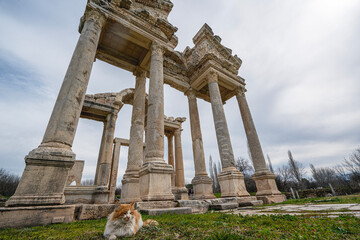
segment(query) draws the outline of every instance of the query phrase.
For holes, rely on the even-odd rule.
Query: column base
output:
[[[26,166],[14,195],[6,202],[6,206],[20,206],[43,205],[51,205],[64,204],[65,202],[64,190],[68,174],[75,161],[75,155],[71,150],[66,148],[44,147],[38,147],[30,152],[25,158]]]
[[[193,200],[206,199],[212,199],[216,198],[213,193],[212,184],[213,184],[213,180],[209,177],[206,175],[202,176],[196,176],[193,178],[191,183],[192,183],[194,191],[194,195],[192,197]]]
[[[221,192],[221,197],[245,197],[250,196],[246,189],[243,174],[234,167],[230,168],[227,168],[223,169],[221,173],[218,175],[218,179],[220,184]]]
[[[261,172],[255,173],[252,177],[256,184],[257,190],[256,196],[259,200],[263,200],[264,204],[277,203],[285,201],[286,199],[285,195],[281,194],[281,193],[278,189],[275,180],[275,175],[272,173],[267,171],[265,172]]]
[[[121,196],[120,203],[125,203],[140,202],[142,201],[140,197],[140,191],[139,182],[140,180],[138,175],[129,175],[125,174],[123,178],[122,183]]]
[[[175,200],[189,200],[188,191],[186,187],[173,187],[172,190],[173,195],[174,193]]]
[[[140,181],[139,180],[140,188],[140,196],[141,200],[146,201],[158,201],[175,200],[173,193],[172,195],[171,179],[171,175],[173,171],[173,167],[165,162],[145,162],[139,171]]]

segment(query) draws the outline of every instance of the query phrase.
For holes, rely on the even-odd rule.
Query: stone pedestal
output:
[[[163,163],[159,162],[152,162],[148,163],[144,163],[139,173],[140,179],[140,192],[141,200],[146,201],[157,201],[174,200],[174,195],[172,194],[171,179],[171,174],[173,170],[172,166],[169,165],[164,162]]]
[[[275,176],[273,173],[269,172],[257,172],[259,173],[255,173],[252,177],[256,184],[257,190],[256,196],[258,200],[263,200],[264,204],[277,203],[285,201],[286,199],[285,195],[281,194],[281,193],[278,189],[275,180]]]
[[[246,197],[250,196],[246,189],[243,174],[235,168],[234,167],[230,167],[222,170],[220,174],[218,174],[218,178],[221,190],[221,197]]]
[[[122,181],[121,203],[128,203],[141,201],[140,195],[139,176],[139,171],[143,161],[143,138],[144,132],[145,110],[145,101],[146,75],[146,71],[141,69],[137,69],[134,73],[136,80],[134,98],[131,125],[127,168]]]
[[[189,108],[190,121],[192,141],[193,154],[195,170],[195,176],[191,182],[193,186],[194,192],[193,199],[210,199],[215,198],[212,188],[213,181],[208,175],[206,170],[205,159],[200,122],[196,96],[194,90],[190,89],[186,92],[187,98],[188,96]]]
[[[188,191],[186,187],[173,187],[172,190],[172,192],[175,198],[175,200],[189,200],[188,193]]]
[[[65,200],[64,195],[64,189],[69,169],[74,165],[75,155],[71,149],[80,115],[88,83],[100,36],[101,31],[105,23],[105,19],[98,11],[88,11],[85,16],[85,20],[83,28],[59,93],[42,142],[40,146],[32,151],[25,157],[26,166],[17,189],[15,193],[6,204],[7,206],[26,205],[38,205],[63,204]]]
[[[219,88],[218,81],[218,76],[216,72],[212,71],[207,77],[211,102],[214,121],[219,151],[223,170],[218,176],[218,178],[220,185],[222,197],[236,197],[249,196],[249,193],[246,191],[243,174],[236,169],[234,157],[227,124],[223,107],[223,104]]]
[[[144,162],[139,172],[140,180],[140,196],[143,201],[147,201],[174,200],[174,196],[171,191],[171,175],[173,171],[173,167],[164,161],[164,93],[163,86],[164,82],[163,75],[163,47],[154,41],[151,48],[152,53],[150,67],[150,77],[148,103],[148,110],[146,136],[146,152]]]
[[[215,198],[215,197],[213,193],[212,186],[213,180],[209,177],[207,175],[203,176],[196,176],[193,178],[191,183],[192,183],[194,191],[194,196],[193,194],[192,199],[196,200],[203,199],[211,199]]]

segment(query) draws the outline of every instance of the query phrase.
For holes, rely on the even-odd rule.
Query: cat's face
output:
[[[116,212],[115,213],[113,217],[113,220],[119,220],[125,222],[127,222],[133,220],[135,211],[133,207],[134,203],[130,204],[123,204],[119,205],[118,209],[114,211]]]

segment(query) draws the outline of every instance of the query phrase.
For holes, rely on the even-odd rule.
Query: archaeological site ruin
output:
[[[280,202],[286,199],[277,189],[274,174],[268,170],[260,143],[245,95],[245,80],[237,75],[242,62],[238,56],[232,54],[232,50],[222,45],[220,37],[214,34],[211,28],[206,24],[193,37],[194,48],[187,47],[183,52],[174,51],[178,41],[176,34],[177,28],[168,22],[167,18],[173,6],[170,0],[89,0],[79,26],[79,38],[56,101],[41,144],[25,157],[26,166],[15,194],[6,203],[6,207],[0,209],[0,227],[17,226],[29,226],[103,217],[113,210],[114,206],[120,148],[128,146],[128,159],[126,171],[122,181],[121,203],[137,202],[137,207],[146,211],[184,212],[189,213],[204,212],[213,207],[224,208],[237,207],[242,204],[255,204]],[[255,171],[253,178],[256,183],[257,191],[256,196],[250,196],[245,187],[244,176],[236,167],[223,104],[232,97],[236,97],[245,131]],[[80,117],[102,122],[104,126],[94,182],[94,186],[80,186],[81,177],[85,161],[78,161],[71,148]],[[197,101],[198,97],[211,104],[221,162],[223,171],[218,176],[221,189],[221,198],[215,198],[212,189],[212,181],[206,170],[204,150]],[[135,87],[116,92],[85,95],[93,64],[96,59],[103,61],[133,73],[135,81]],[[189,199],[185,186],[181,132],[183,121],[190,121],[195,175],[191,182],[194,189],[194,195]],[[189,120],[182,116],[166,117],[164,111],[164,83],[187,95],[189,110]],[[122,139],[114,136],[117,115],[124,104],[132,104],[130,139]],[[168,143],[168,156],[164,156],[164,140],[166,136]],[[149,92],[145,93],[147,77],[149,81]],[[74,180],[77,185],[69,186]],[[31,219],[37,219],[35,224]]]

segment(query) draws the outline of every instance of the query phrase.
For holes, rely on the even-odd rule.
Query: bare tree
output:
[[[288,163],[291,175],[293,179],[297,182],[301,189],[304,189],[303,176],[304,178],[305,170],[302,164],[294,159],[290,150],[288,150],[288,155],[289,159]]]
[[[354,152],[350,155],[349,159],[344,159],[344,161],[343,166],[351,173],[350,178],[353,182],[358,183],[360,183],[360,147],[354,150]]]
[[[316,167],[312,164],[310,164],[310,166],[312,174],[313,179],[316,181],[317,185],[323,187],[327,187],[329,183],[331,184],[335,182],[336,180],[336,173],[334,169],[329,167],[325,168],[314,168]]]
[[[20,180],[20,177],[13,174],[8,173],[5,169],[1,168],[0,169],[0,195],[7,196],[12,196],[15,192]]]
[[[274,171],[271,160],[268,154],[267,153],[268,167],[273,174],[274,172]]]
[[[250,177],[253,173],[254,172],[253,168],[247,159],[246,159],[242,157],[238,157],[235,161],[236,168],[245,175]]]
[[[279,190],[284,191],[288,191],[290,187],[291,178],[292,178],[290,169],[289,168],[287,165],[283,165],[282,167],[278,168],[276,176],[276,182],[279,189]]]

